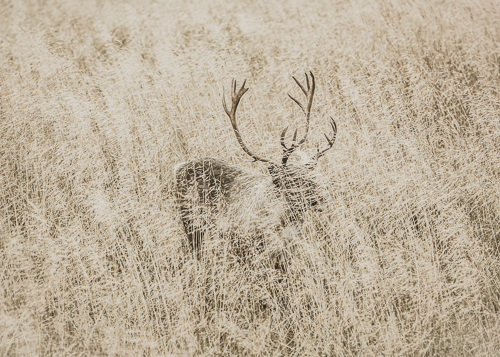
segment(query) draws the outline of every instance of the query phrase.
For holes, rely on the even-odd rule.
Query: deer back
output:
[[[266,215],[274,195],[272,179],[270,176],[247,171],[221,160],[213,158],[203,158],[178,165],[175,170],[177,203],[184,221],[204,221],[197,224],[206,226],[225,221],[230,221],[232,225],[244,224],[261,219],[263,215]],[[276,208],[276,201],[273,206]]]

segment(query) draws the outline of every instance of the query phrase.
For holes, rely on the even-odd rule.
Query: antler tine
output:
[[[305,109],[301,103],[289,94],[288,95],[290,99],[291,99],[301,108],[304,113],[306,113]]]
[[[230,115],[230,113],[227,108],[226,103],[225,97],[225,93],[223,91],[223,96],[222,101],[223,107],[225,111],[228,116]]]
[[[233,130],[240,145],[244,151],[256,161],[271,162],[271,160],[264,158],[262,158],[255,154],[250,151],[244,143],[238,128],[236,120],[236,110],[243,95],[247,92],[249,88],[245,88],[246,80],[244,80],[243,84],[239,90],[237,90],[237,83],[235,79],[232,80],[231,107],[230,111],[227,108],[224,91],[223,94],[223,107],[230,120]]]
[[[326,139],[328,143],[327,148],[326,148],[320,152],[318,147],[318,151],[316,155],[316,160],[318,159],[326,153],[326,151],[327,151],[332,148],[335,142],[336,138],[337,131],[337,127],[336,123],[333,118],[330,118],[331,120],[330,124],[332,128],[333,132],[333,134],[331,138],[330,138],[325,134],[324,134]]]
[[[281,146],[286,150],[288,150],[285,144],[285,136],[288,129],[288,126],[284,128],[281,134],[280,139]]]
[[[293,76],[292,77],[293,79],[303,92],[305,96],[306,95],[307,97],[307,92],[298,80]],[[308,78],[307,73],[305,73],[307,83],[308,91],[309,89],[309,82]]]

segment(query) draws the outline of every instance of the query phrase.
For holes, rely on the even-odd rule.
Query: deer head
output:
[[[304,94],[307,102],[306,106],[289,94],[289,98],[299,106],[305,115],[306,122],[305,135],[299,140],[297,140],[298,129],[295,129],[290,146],[286,146],[285,139],[288,127],[285,127],[282,131],[280,137],[280,143],[283,149],[281,164],[253,153],[246,145],[243,140],[236,121],[236,111],[242,96],[249,90],[245,87],[246,79],[238,90],[236,80],[232,80],[231,109],[227,108],[225,97],[223,95],[223,107],[231,122],[232,127],[239,144],[245,152],[256,161],[266,162],[269,165],[268,170],[272,178],[277,193],[281,194],[289,204],[293,212],[298,213],[317,206],[321,203],[319,197],[315,192],[317,191],[317,184],[310,176],[310,172],[315,169],[318,159],[324,155],[327,151],[333,147],[337,132],[337,127],[335,122],[332,117],[330,123],[333,133],[330,138],[324,133],[327,143],[327,147],[320,151],[319,146],[316,153],[312,158],[306,159],[304,153],[300,150],[300,146],[306,142],[310,125],[311,110],[314,97],[315,87],[315,79],[313,73],[305,74],[306,80],[306,84],[305,88],[295,77],[292,77]],[[303,159],[297,164],[288,164],[288,159],[296,151]]]

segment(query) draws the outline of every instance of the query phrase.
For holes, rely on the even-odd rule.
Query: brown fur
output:
[[[306,166],[299,166],[270,164],[267,175],[249,172],[222,160],[211,158],[203,158],[179,165],[175,171],[177,200],[186,234],[193,250],[198,251],[201,245],[204,231],[211,228],[236,227],[240,231],[252,234],[262,224],[281,226],[298,225],[302,222],[304,212],[310,209],[319,209],[323,201],[322,197],[318,192],[318,186],[310,176],[310,168]]]

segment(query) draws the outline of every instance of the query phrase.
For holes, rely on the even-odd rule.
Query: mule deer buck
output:
[[[297,130],[295,130],[290,147],[285,145],[285,137],[288,127],[281,132],[280,141],[283,151],[281,163],[259,156],[250,150],[243,140],[236,121],[236,111],[241,98],[248,91],[244,83],[238,90],[236,80],[232,81],[231,109],[228,108],[223,94],[223,107],[230,120],[238,142],[245,153],[257,161],[267,163],[269,175],[250,172],[219,159],[208,157],[184,163],[177,164],[174,170],[176,178],[176,196],[185,232],[192,248],[198,257],[204,234],[209,229],[237,232],[254,236],[258,231],[273,226],[282,232],[287,228],[300,229],[306,212],[312,210],[320,211],[324,201],[318,185],[311,174],[315,167],[318,159],[331,149],[335,141],[337,130],[336,122],[332,118],[330,123],[334,133],[330,138],[325,134],[327,145],[321,152],[318,147],[316,154],[306,162],[304,153],[297,149],[306,141],[310,124],[310,118],[315,88],[315,79],[311,71],[310,75],[306,74],[306,88],[294,77],[292,77],[305,95],[307,102],[306,107],[293,97],[288,95],[301,109],[305,115],[306,125],[304,137],[297,141]],[[288,159],[294,152],[299,153],[303,160],[297,164],[288,164]]]

